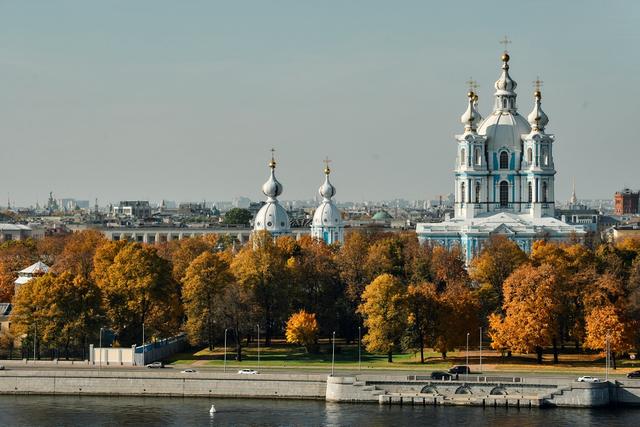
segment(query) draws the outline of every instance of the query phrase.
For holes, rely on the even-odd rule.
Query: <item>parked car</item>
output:
[[[5,370],[5,366],[4,365],[0,365],[0,370]]]
[[[258,374],[258,371],[251,369],[242,369],[237,372],[239,374],[244,374],[249,375]]]
[[[181,373],[194,373],[198,372],[194,369],[184,369],[186,370],[182,370]]]
[[[145,366],[148,368],[152,368],[150,369],[157,368],[164,368],[164,366],[163,362],[159,361],[158,361],[151,363]]]
[[[453,377],[450,373],[442,371],[434,371],[433,373],[432,371],[430,378],[434,380],[451,380]]]
[[[597,378],[598,377],[586,376],[582,376],[577,379],[578,382],[597,383],[601,382],[601,379]]]
[[[451,374],[470,374],[471,372],[470,367],[465,365],[456,365],[451,368],[447,371]]]
[[[632,371],[628,373],[626,377],[629,378],[640,378],[640,370],[635,370],[637,371]]]

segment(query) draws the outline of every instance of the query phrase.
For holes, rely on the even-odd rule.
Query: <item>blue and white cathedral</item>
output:
[[[468,263],[478,253],[486,239],[495,234],[505,235],[514,241],[525,251],[530,251],[534,241],[543,238],[553,241],[566,241],[573,237],[582,238],[586,233],[583,227],[570,225],[554,218],[554,177],[556,173],[553,157],[554,135],[544,132],[549,120],[541,107],[541,93],[538,79],[536,86],[533,109],[526,119],[518,113],[516,101],[516,83],[509,74],[509,54],[505,51],[502,57],[502,72],[495,84],[495,100],[493,112],[483,120],[477,108],[477,96],[471,89],[468,94],[467,109],[461,117],[465,132],[456,136],[457,152],[455,175],[455,203],[454,218],[437,223],[418,223],[416,229],[419,240],[448,247],[460,246]]]
[[[325,182],[319,187],[318,192],[322,199],[322,203],[315,209],[311,226],[311,236],[317,239],[322,240],[327,244],[342,243],[344,240],[344,225],[342,220],[341,213],[331,198],[336,194],[335,188],[329,181],[330,170],[327,159],[324,170],[325,176]]]

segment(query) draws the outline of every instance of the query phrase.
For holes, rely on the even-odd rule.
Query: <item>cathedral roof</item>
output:
[[[531,127],[525,118],[516,112],[498,110],[494,112],[483,121],[478,128],[477,133],[486,136],[494,149],[505,146],[510,147],[520,147],[521,135],[530,133]]]
[[[318,191],[323,200],[314,213],[312,224],[315,227],[334,227],[343,225],[340,211],[331,199],[336,193],[335,187],[331,184],[329,179],[330,169],[328,165],[329,160],[326,160],[326,165],[324,170],[325,176],[325,181],[320,187]]]
[[[276,163],[273,154],[269,166],[271,170],[269,179],[262,185],[262,190],[267,198],[265,205],[263,205],[254,218],[254,231],[265,230],[274,234],[280,234],[289,232],[290,228],[290,224],[288,215],[285,209],[278,203],[277,196],[282,195],[283,188],[279,181],[275,178],[275,171]]]

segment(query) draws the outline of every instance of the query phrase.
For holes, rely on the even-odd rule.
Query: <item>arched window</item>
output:
[[[460,162],[461,166],[464,166],[466,163],[466,150],[463,148],[460,153]]]
[[[502,181],[500,184],[499,190],[500,202],[500,207],[504,207],[502,208],[508,207],[509,199],[509,185],[507,181]]]
[[[527,151],[527,160],[528,164],[532,164],[533,158],[532,152],[532,148],[528,148]]]
[[[479,148],[476,148],[475,151],[475,156],[474,156],[476,160],[475,161],[476,165],[481,165],[482,161],[481,153]]]
[[[460,199],[461,203],[465,203],[466,198],[465,195],[465,184],[463,181],[460,185]]]
[[[548,148],[543,148],[542,151],[543,166],[548,166],[549,164]]]
[[[528,202],[532,204],[533,194],[532,182],[529,182],[528,185]]]
[[[543,181],[542,186],[542,201],[543,203],[547,203],[548,195],[548,189],[547,182],[545,181]]]
[[[480,182],[476,182],[475,187],[475,203],[480,203],[480,196],[481,186]]]
[[[499,164],[499,168],[502,169],[508,169],[509,167],[509,156],[507,151],[502,151],[501,153],[500,151]]]

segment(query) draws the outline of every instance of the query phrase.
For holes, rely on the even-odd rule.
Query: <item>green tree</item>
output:
[[[248,225],[253,216],[249,210],[240,208],[233,208],[226,212],[223,219],[223,223],[233,225]]]

